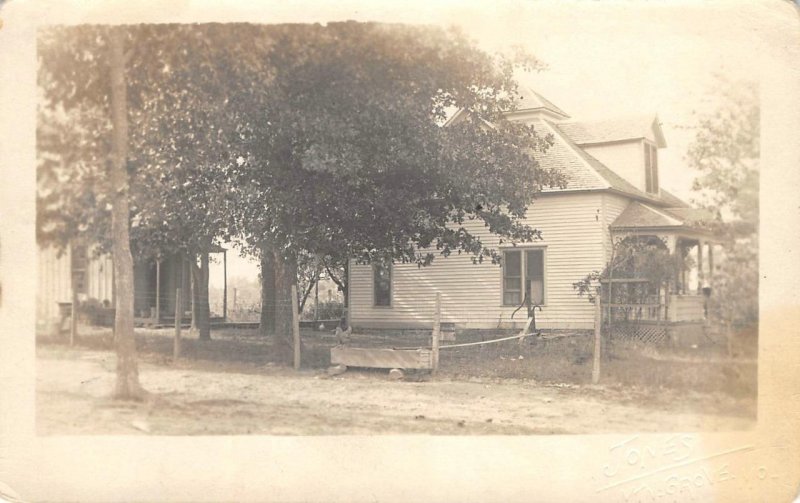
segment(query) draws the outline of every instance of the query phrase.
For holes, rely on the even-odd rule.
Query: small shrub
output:
[[[326,301],[322,302],[319,302],[317,318],[321,320],[330,319],[340,319],[344,314],[345,310],[343,302],[337,301]],[[314,307],[313,303],[307,303],[306,308],[302,314],[300,319],[307,320],[312,320],[315,318],[314,313]]]

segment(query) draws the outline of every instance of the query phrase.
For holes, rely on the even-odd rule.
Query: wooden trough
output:
[[[432,349],[422,348],[412,349],[366,348],[335,347],[330,350],[332,365],[341,365],[345,367],[360,367],[394,369],[433,369],[434,361]]]
[[[521,342],[526,337],[539,334],[537,333],[527,333],[533,322],[534,318],[530,317],[519,335],[484,341],[440,346],[440,340],[455,340],[455,323],[441,323],[441,295],[437,292],[435,301],[434,322],[430,348],[357,348],[338,346],[330,349],[331,365],[328,375],[335,375],[345,371],[349,367],[357,367],[391,369],[396,374],[402,375],[401,370],[416,369],[431,370],[434,375],[438,371],[439,355],[440,349],[464,347],[481,345],[517,339]]]

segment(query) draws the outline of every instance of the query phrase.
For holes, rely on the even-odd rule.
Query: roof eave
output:
[[[587,141],[578,142],[573,140],[575,144],[582,147],[585,146],[595,146],[611,144],[625,143],[643,140],[646,140],[647,138],[643,136],[638,136],[634,137],[630,137],[609,140]]]
[[[463,108],[459,108],[451,117],[446,120],[442,126],[442,127],[446,127],[450,126],[456,122],[463,114],[466,110]]]
[[[505,117],[510,120],[517,119],[532,118],[538,115],[545,115],[548,119],[563,120],[570,118],[569,116],[558,112],[546,107],[538,107],[534,108],[526,108],[509,111],[504,113]]]
[[[640,233],[650,233],[654,234],[663,233],[683,234],[687,237],[696,238],[703,237],[710,241],[717,243],[722,243],[723,241],[719,235],[708,229],[689,226],[685,225],[651,226],[609,226],[609,230],[613,232]]]

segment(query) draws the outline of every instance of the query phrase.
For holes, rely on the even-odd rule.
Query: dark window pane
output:
[[[543,254],[543,250],[531,250],[527,251],[526,264],[526,276],[527,280],[542,280],[544,276]]]
[[[646,179],[646,192],[652,192],[652,184],[651,157],[651,146],[645,143],[644,146],[645,171]]]
[[[521,276],[521,252],[517,251],[509,251],[504,253],[504,264],[503,262],[504,276],[507,277],[517,277]]]
[[[657,148],[654,147],[651,149],[652,153],[652,160],[651,164],[652,168],[652,176],[653,192],[658,192],[659,188],[658,175],[658,165]]]
[[[391,264],[375,264],[373,268],[374,294],[374,301],[376,306],[391,306]]]
[[[519,251],[506,251],[503,256],[503,305],[517,305],[521,302],[522,278],[522,253]]]
[[[507,291],[521,291],[521,278],[504,278],[504,289]]]

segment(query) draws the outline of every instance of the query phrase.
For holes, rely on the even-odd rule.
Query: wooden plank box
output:
[[[428,349],[401,350],[393,349],[334,347],[331,351],[331,365],[339,364],[349,367],[384,368],[391,369],[395,368],[402,369],[432,369],[432,351]]]

